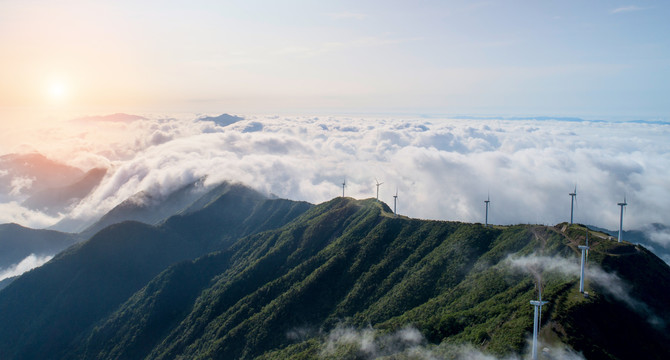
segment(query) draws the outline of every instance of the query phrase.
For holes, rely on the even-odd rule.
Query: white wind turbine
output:
[[[383,181],[382,183],[378,182],[378,181],[375,177],[376,187],[376,198],[378,202],[379,198],[379,186],[383,184]]]
[[[574,190],[571,194],[570,192],[569,194],[571,197],[571,209],[570,222],[571,226],[573,223],[574,205],[575,199],[577,195],[576,186],[576,184]]]
[[[394,216],[398,217],[397,216],[397,203],[398,193],[398,189],[396,186],[396,192],[394,196],[393,194],[394,202]]]

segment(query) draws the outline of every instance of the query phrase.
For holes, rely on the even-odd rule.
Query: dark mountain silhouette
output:
[[[244,118],[242,117],[231,115],[225,113],[218,116],[210,117],[203,117],[198,120],[203,121],[211,121],[215,123],[217,125],[223,127],[228,126],[242,120],[244,120]]]
[[[16,224],[0,224],[0,269],[4,269],[19,262],[31,254],[39,256],[53,255],[76,243],[77,239],[76,234],[71,234],[48,230],[39,230],[27,228]]]

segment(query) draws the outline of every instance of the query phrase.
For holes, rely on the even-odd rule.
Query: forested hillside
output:
[[[212,202],[199,212],[172,218],[158,228],[128,222],[108,228],[84,244],[19,280],[0,295],[0,322],[4,352],[14,358],[32,358],[49,353],[48,358],[121,359],[269,359],[468,358],[477,352],[501,357],[526,353],[533,322],[530,300],[538,298],[537,284],[542,284],[543,299],[550,302],[542,308],[541,337],[544,358],[630,359],[638,356],[636,349],[644,349],[645,359],[665,359],[670,351],[670,338],[666,331],[670,318],[670,267],[643,247],[607,240],[607,235],[576,225],[559,224],[555,227],[524,225],[487,228],[480,224],[421,220],[394,216],[386,205],[375,200],[335,199],[308,209],[298,217],[281,216],[301,203],[273,203],[242,191],[243,197]],[[134,269],[153,264],[152,253],[164,253],[167,246],[187,260],[175,263],[177,255],[153,267],[127,286],[120,286]],[[579,292],[579,245],[584,244],[588,230],[590,246],[585,296]],[[237,216],[236,207],[262,209],[262,216]],[[193,248],[217,250],[190,261]],[[224,245],[212,246],[212,238],[230,240]],[[44,295],[26,303],[36,289]],[[85,248],[105,245],[105,249],[94,253]],[[60,268],[70,266],[81,270],[69,272]]]

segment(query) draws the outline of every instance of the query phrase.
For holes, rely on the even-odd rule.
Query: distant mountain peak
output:
[[[22,195],[28,195],[46,188],[59,187],[66,186],[80,179],[85,174],[81,169],[50,159],[42,154],[37,152],[29,153],[13,153],[0,156],[0,191],[7,193],[13,192]],[[21,178],[30,179],[30,184],[19,191],[15,190],[15,185],[12,185],[13,180]]]
[[[217,125],[223,127],[228,126],[237,122],[244,120],[244,117],[237,116],[224,113],[220,115],[211,117],[209,116],[199,118],[200,121],[209,121],[213,122]]]

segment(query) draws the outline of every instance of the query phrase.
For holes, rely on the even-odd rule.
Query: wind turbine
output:
[[[586,231],[586,245],[578,246],[578,247],[581,251],[581,263],[580,284],[580,293],[584,293],[584,289],[585,269],[586,257],[586,253],[589,248],[588,243],[588,228]]]
[[[620,203],[616,204],[621,207],[620,218],[620,225],[618,237],[618,241],[619,243],[622,242],[623,238],[623,234],[622,227],[623,222],[624,208],[627,204],[626,200],[626,196],[624,196],[624,201]]]
[[[569,194],[571,197],[571,212],[570,223],[572,226],[573,222],[574,204],[574,203],[577,193],[576,188],[576,184],[574,190],[571,194],[570,192]]]
[[[398,193],[398,188],[396,188],[396,192],[394,196],[393,194],[394,202],[394,216],[398,217],[397,216],[397,207],[396,209]]]
[[[483,201],[485,202],[486,211],[485,212],[485,227],[488,227],[488,213],[490,200],[490,196],[491,195],[487,194],[487,200]]]
[[[537,347],[538,337],[542,307],[545,304],[549,302],[545,301],[542,301],[541,290],[541,277],[538,281],[538,290],[539,298],[537,301],[531,300],[530,303],[534,308],[534,323],[533,332],[532,355],[532,360],[538,360]]]
[[[345,191],[346,181],[346,177],[343,181],[342,186],[342,196],[344,199],[345,195]]]
[[[376,196],[377,202],[379,199],[379,186],[383,184],[383,181],[382,183],[378,182],[378,181],[375,177],[376,185],[376,191],[377,191]]]

